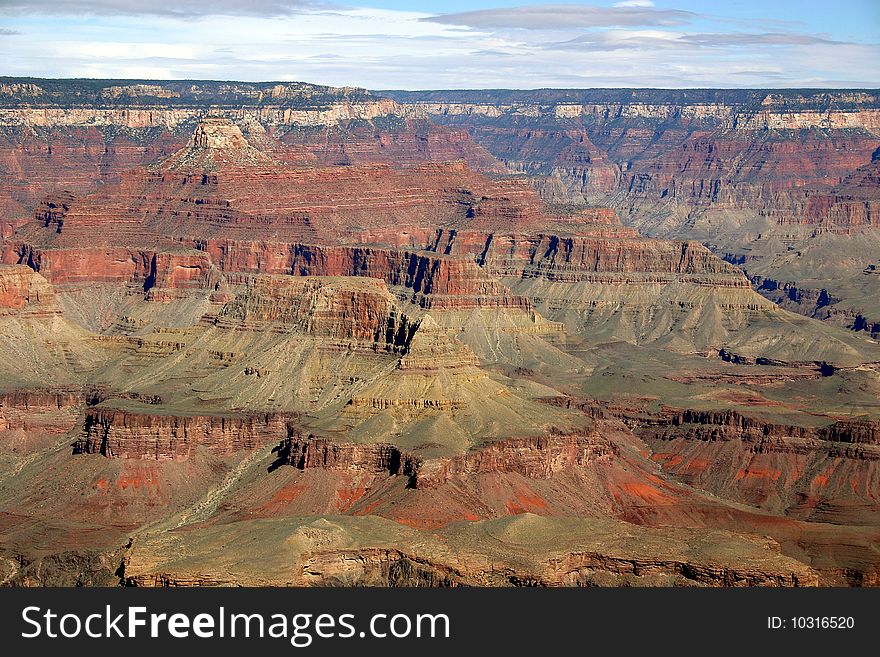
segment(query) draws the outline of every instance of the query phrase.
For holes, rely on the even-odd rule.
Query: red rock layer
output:
[[[619,448],[611,441],[592,431],[556,433],[541,437],[517,438],[497,441],[478,447],[461,456],[425,462],[415,474],[414,488],[427,489],[436,488],[455,479],[483,473],[516,473],[532,479],[547,479],[566,469],[588,466],[598,462],[608,462],[619,453]]]
[[[618,448],[610,441],[590,432],[557,433],[539,437],[517,438],[494,441],[475,448],[463,455],[449,458],[424,460],[390,445],[375,444],[363,445],[347,443],[332,443],[325,439],[295,435],[283,441],[279,447],[279,464],[293,465],[300,469],[317,468],[335,470],[352,470],[378,474],[403,475],[409,478],[408,487],[416,489],[434,489],[455,479],[489,473],[516,473],[531,479],[547,479],[566,469],[586,466],[599,461],[607,461],[618,453]]]
[[[55,297],[53,288],[46,279],[29,267],[22,265],[0,265],[0,316],[7,315],[22,316],[51,315],[60,313],[55,303]]]
[[[680,144],[662,140],[647,147],[641,155],[638,165],[623,175],[623,186],[630,194],[733,207],[752,207],[757,209],[767,204],[774,204],[780,193],[806,186],[835,186],[854,170],[870,161],[871,155],[880,145],[880,139],[840,134],[826,135],[803,133],[796,139],[774,134],[765,135],[749,131],[731,131],[718,133],[690,134]]]
[[[731,410],[714,412],[686,410],[644,424],[637,432],[656,450],[653,457],[663,468],[685,482],[725,497],[804,519],[856,524],[873,524],[879,519],[875,501],[880,495],[880,469],[880,422],[841,420],[823,427],[801,427],[762,422]]]
[[[235,126],[219,119],[198,128],[188,147],[149,171],[125,176],[120,184],[77,200],[67,196],[49,200],[37,211],[34,222],[19,229],[4,249],[3,261],[28,263],[58,283],[85,280],[143,281],[146,289],[169,290],[211,286],[211,265],[225,272],[281,273],[302,276],[364,276],[413,290],[413,301],[427,308],[513,307],[529,310],[532,304],[498,284],[496,276],[544,277],[562,281],[596,280],[597,275],[629,273],[658,277],[668,274],[691,276],[695,282],[748,285],[736,270],[694,243],[647,242],[621,226],[613,210],[595,209],[559,213],[549,210],[525,180],[491,179],[471,171],[461,163],[395,169],[380,165],[302,169],[263,162],[229,163],[220,171],[205,171],[204,154],[223,153],[226,159],[258,153]],[[87,254],[76,252],[84,241],[106,245],[103,253],[92,247]],[[194,247],[208,255],[180,253],[180,247]],[[393,248],[372,246],[369,242],[390,243]]]
[[[21,228],[16,234],[29,243],[58,246],[74,246],[89,238],[94,245],[150,246],[183,238],[213,238],[222,230],[223,238],[245,240],[271,237],[283,241],[340,241],[340,236],[377,228],[386,230],[391,225],[402,229],[464,225],[474,228],[540,225],[548,221],[537,193],[523,180],[489,179],[466,169],[463,162],[443,165],[426,165],[410,169],[395,169],[382,165],[312,169],[254,166],[226,169],[219,173],[198,171],[187,173],[169,169],[126,175],[120,185],[104,187],[100,192],[51,208],[51,231],[46,231],[48,209],[41,207],[33,224]]]
[[[198,446],[219,454],[230,454],[237,451],[254,449],[278,440],[287,433],[287,415],[270,413],[229,416],[182,415],[160,415],[130,412],[109,408],[94,408],[87,411],[81,436],[75,445],[75,453],[99,453],[108,457],[142,459],[186,459]]]
[[[683,209],[742,208],[783,216],[785,220],[798,222],[805,188],[813,195],[825,195],[861,167],[869,166],[879,146],[877,96],[819,93],[796,98],[720,98],[708,103],[681,97],[671,104],[666,101],[634,103],[624,98],[594,104],[586,91],[582,94],[585,105],[561,98],[541,98],[542,92],[519,92],[520,103],[488,96],[479,105],[421,104],[440,123],[469,128],[475,140],[513,169],[547,176],[538,183],[545,197],[566,200],[585,195],[591,199],[608,198],[638,221],[655,228],[656,204],[679,206]],[[824,202],[812,202],[813,222],[841,226],[864,225],[864,203],[849,206],[841,199],[841,207],[822,213]],[[878,200],[878,184],[865,186],[868,198],[856,195],[855,200]]]
[[[880,445],[880,422],[867,420],[839,420],[829,425],[817,427],[807,427],[770,423],[746,416],[734,410],[714,411],[700,411],[688,409],[680,411],[667,411],[658,422],[659,426],[679,427],[686,431],[689,438],[702,440],[749,439],[756,440],[763,437],[772,438],[786,437],[858,444]]]
[[[33,389],[29,390],[13,390],[0,392],[0,432],[11,430],[22,430],[26,432],[39,432],[55,435],[63,434],[74,428],[79,416],[79,410],[85,402],[83,391],[70,389],[55,390],[51,389]]]
[[[791,201],[789,205],[764,210],[762,214],[776,218],[780,224],[801,224],[815,226],[818,231],[849,232],[855,229],[877,226],[880,221],[880,157],[875,157],[870,164],[858,169],[831,190],[806,190],[800,194],[791,194]]]
[[[141,108],[136,97],[126,97],[129,106],[114,104],[111,109],[39,110],[40,98],[28,98],[23,109],[7,109],[0,130],[0,169],[8,173],[0,183],[0,237],[6,237],[20,221],[30,217],[36,204],[47,195],[63,189],[81,193],[95,189],[99,183],[113,183],[126,171],[171,155],[187,142],[189,135],[184,126],[189,126],[208,110],[199,108],[173,109],[173,95],[166,106]],[[236,122],[246,129],[248,139],[280,160],[301,164],[349,164],[392,163],[401,165],[462,160],[477,170],[500,171],[502,167],[487,151],[473,142],[466,130],[438,126],[423,120],[410,120],[394,117],[395,104],[380,99],[365,120],[346,119],[346,107],[332,108],[326,118],[334,125],[299,125],[294,112],[253,107],[236,108]]]
[[[55,284],[82,282],[122,282],[145,281],[150,274],[154,256],[153,252],[136,250],[120,247],[107,248],[82,246],[78,248],[56,249],[43,249],[26,244],[6,241],[3,246],[3,263],[23,263]]]
[[[207,288],[212,282],[212,263],[207,254],[183,250],[160,252],[121,247],[97,248],[89,247],[54,249],[42,249],[19,243],[5,242],[1,260],[5,263],[20,263],[55,284],[90,282],[118,282],[143,284],[145,291],[155,289],[182,289]]]
[[[94,189],[98,182],[114,182],[123,171],[145,164],[172,153],[185,142],[185,138],[165,131],[156,131],[151,133],[122,130],[112,131],[95,127],[73,126],[32,128],[23,126],[0,128],[0,170],[6,172],[0,181],[0,214],[3,218],[3,232],[5,237],[7,222],[25,220],[33,215],[34,208],[42,198],[59,190],[69,190],[80,194]]]
[[[380,126],[375,123],[352,123],[342,130],[335,126],[297,127],[270,127],[267,132],[272,139],[261,141],[268,147],[275,158],[289,163],[324,166],[384,163],[402,166],[414,166],[427,162],[465,161],[470,169],[480,171],[503,173],[504,167],[484,148],[476,144],[465,129],[435,125],[425,120],[411,119],[397,119],[390,125]],[[257,141],[249,134],[250,141]]]

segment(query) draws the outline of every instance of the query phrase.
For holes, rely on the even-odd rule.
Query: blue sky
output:
[[[588,2],[505,1],[501,0],[404,2],[397,0],[0,0],[0,74],[52,77],[100,77],[174,79],[296,80],[373,88],[600,87],[880,87],[880,0],[729,0],[722,2],[687,0],[592,0]]]

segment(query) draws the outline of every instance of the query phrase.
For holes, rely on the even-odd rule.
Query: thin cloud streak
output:
[[[596,32],[563,41],[544,44],[543,48],[550,50],[608,51],[627,49],[734,49],[746,46],[798,46],[821,45],[856,45],[851,42],[839,41],[816,35],[777,33],[700,33],[692,34],[651,31],[636,31],[610,30],[603,32]]]
[[[0,14],[13,15],[87,15],[110,16],[160,16],[186,18],[221,15],[234,16],[255,16],[270,17],[287,16],[305,11],[322,9],[332,6],[321,2],[304,0],[104,0],[5,0],[0,3]]]
[[[480,28],[512,28],[530,30],[609,27],[670,26],[684,25],[694,20],[699,15],[689,11],[673,9],[658,9],[645,5],[632,5],[607,7],[569,4],[541,5],[479,10],[446,14],[424,18],[423,21]]]

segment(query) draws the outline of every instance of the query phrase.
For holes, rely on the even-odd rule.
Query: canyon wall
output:
[[[229,454],[242,450],[251,450],[276,440],[287,433],[287,417],[282,414],[248,414],[236,416],[206,415],[162,415],[133,412],[109,408],[91,408],[86,414],[81,435],[74,448],[74,453],[95,454],[99,453],[107,457],[129,459],[186,459],[198,446],[219,454]]]
[[[549,479],[555,474],[571,468],[587,467],[596,462],[607,461],[620,453],[611,441],[602,438],[594,432],[583,431],[574,433],[552,433],[547,436],[498,440],[479,446],[460,456],[440,459],[423,459],[406,453],[391,445],[364,445],[332,443],[322,438],[297,436],[290,437],[279,446],[279,463],[292,465],[300,469],[317,468],[333,470],[361,470],[377,474],[402,475],[408,478],[408,488],[423,490],[435,489],[451,481],[489,473],[497,474],[516,473],[531,479]]]

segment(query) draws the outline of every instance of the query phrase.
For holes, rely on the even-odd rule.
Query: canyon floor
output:
[[[639,97],[674,92],[592,90],[596,97],[480,97],[478,92],[377,93],[300,84],[134,83],[107,92],[100,81],[36,81],[29,86],[3,78],[0,83],[0,228],[0,582],[6,585],[747,586],[877,585],[880,579],[880,345],[876,339],[878,157],[880,104],[874,95],[838,93],[831,104],[815,98],[732,91],[713,97]]]

